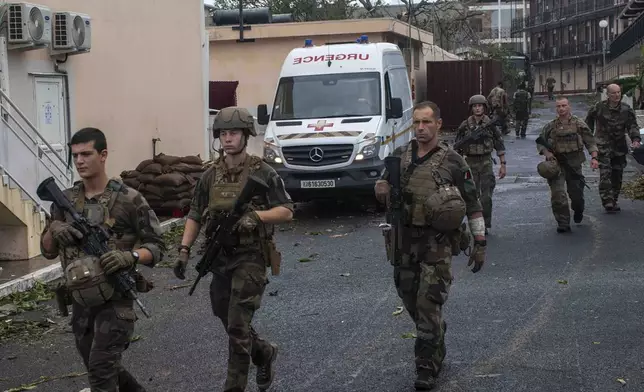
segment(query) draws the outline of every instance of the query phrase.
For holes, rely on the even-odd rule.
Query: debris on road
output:
[[[643,175],[623,184],[622,191],[625,197],[635,200],[644,200],[644,175]]]
[[[393,317],[394,316],[397,316],[401,314],[404,310],[404,307],[402,306],[398,306],[394,312],[392,312]]]
[[[3,392],[21,392],[36,389],[38,385],[43,383],[65,378],[73,378],[83,376],[87,374],[87,372],[76,372],[58,376],[41,376],[37,381],[27,384],[22,384],[21,386],[9,389]]]

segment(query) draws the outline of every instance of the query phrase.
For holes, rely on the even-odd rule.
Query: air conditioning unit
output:
[[[5,3],[2,8],[3,16],[2,24],[6,24],[6,28],[7,50],[27,50],[38,49],[46,47],[50,45],[52,34],[52,12],[48,7],[27,3]]]
[[[51,55],[62,54],[79,54],[89,52],[91,48],[91,20],[90,16],[84,14],[73,12],[53,12],[53,29],[51,51]]]

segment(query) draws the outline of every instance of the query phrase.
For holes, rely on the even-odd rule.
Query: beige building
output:
[[[249,25],[250,29],[244,31],[244,39],[252,39],[252,42],[238,42],[240,36],[238,26],[226,26],[208,27],[210,42],[210,82],[238,82],[234,91],[237,105],[245,107],[255,113],[258,104],[266,104],[271,108],[283,60],[292,49],[303,46],[305,39],[311,39],[314,45],[338,42],[355,42],[362,34],[367,35],[370,42],[388,42],[397,44],[402,47],[409,47],[409,25],[394,18],[380,18],[376,19],[366,19],[284,23]],[[425,98],[426,84],[426,61],[458,60],[458,57],[441,49],[433,44],[433,37],[431,33],[415,28],[411,28],[411,62],[409,56],[409,51],[404,51],[412,87],[416,100]]]
[[[3,9],[0,42],[0,87],[3,91],[0,142],[0,239],[0,260],[27,259],[39,254],[39,236],[49,204],[36,197],[37,184],[53,175],[62,189],[78,178],[67,167],[67,144],[73,132],[83,127],[97,127],[106,133],[108,140],[108,174],[117,177],[122,170],[135,168],[141,160],[152,157],[154,139],[157,152],[180,155],[200,153],[206,157],[208,152],[207,113],[208,50],[202,0],[177,1],[165,0],[37,0],[35,9],[24,3]],[[21,37],[25,38],[22,45],[12,41]]]
[[[513,21],[512,26],[514,35],[526,31],[530,36],[530,45],[529,52],[531,60],[536,69],[535,93],[543,93],[547,91],[545,82],[550,75],[556,80],[555,92],[561,93],[593,92],[598,84],[609,78],[610,73],[607,65],[604,65],[604,56],[607,52],[611,42],[629,25],[618,18],[628,0],[530,0],[529,16]]]

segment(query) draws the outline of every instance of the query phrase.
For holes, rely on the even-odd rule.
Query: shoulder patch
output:
[[[464,180],[469,181],[467,180],[472,180],[473,177],[471,169],[468,168],[464,173]]]

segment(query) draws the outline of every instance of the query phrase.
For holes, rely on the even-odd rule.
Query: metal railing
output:
[[[531,9],[533,15],[522,18],[516,18],[512,21],[511,28],[513,33],[545,24],[561,21],[571,21],[579,17],[586,15],[591,15],[599,17],[599,13],[610,10],[616,7],[625,6],[629,0],[580,0],[564,6],[554,7],[547,9]]]
[[[43,212],[44,212],[47,217],[50,217],[50,213],[42,204],[39,199],[31,194],[15,177],[10,174],[6,168],[0,165],[0,175],[3,179],[3,185],[9,185],[9,183],[5,184],[4,176],[5,176],[16,186],[31,199],[34,204],[34,208]]]
[[[36,160],[35,162],[38,167],[44,167],[46,171],[50,174],[65,188],[70,186],[73,182],[73,170],[54,148],[42,135],[27,117],[2,89],[0,89],[0,119],[4,125],[26,148],[29,152]],[[8,163],[2,167],[2,172],[10,179],[10,183],[15,185],[30,199],[41,209],[48,214],[48,211],[42,207],[41,201],[30,192],[17,180],[15,175],[10,174],[7,167]],[[18,118],[12,114],[17,112]],[[8,145],[4,147],[9,149]]]
[[[531,52],[531,59],[533,63],[543,62],[557,60],[572,57],[576,57],[602,54],[602,42],[588,42],[586,43],[572,43],[549,47]]]
[[[596,71],[595,75],[595,79],[597,83],[602,83],[619,79],[621,77],[625,76],[629,76],[637,74],[637,65],[633,64],[614,64],[609,67],[607,67],[603,70]]]
[[[644,14],[642,14],[620,34],[616,37],[610,45],[610,61],[614,60],[626,52],[633,47],[641,43],[644,36]]]

